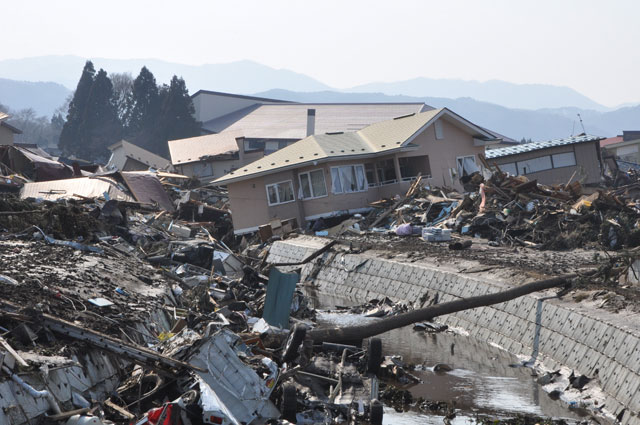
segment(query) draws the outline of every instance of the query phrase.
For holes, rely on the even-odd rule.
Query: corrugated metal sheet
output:
[[[235,130],[222,133],[169,141],[168,143],[172,164],[177,165],[197,161],[202,157],[220,155],[230,153],[238,152],[238,146],[235,138],[243,137],[243,132]]]
[[[97,198],[104,198],[105,191],[111,199],[123,201],[135,202],[135,199],[126,193],[126,188],[121,186],[114,180],[105,176],[100,177],[86,177],[30,183],[25,183],[20,193],[21,199],[32,198],[40,198],[46,200],[54,201],[59,199],[70,198],[80,199],[80,197]]]
[[[486,158],[489,159],[498,158],[506,156],[519,154],[542,149],[567,145],[598,141],[604,139],[601,137],[590,135],[581,135],[583,136],[578,136],[547,141],[534,142],[521,144],[513,146],[487,150],[486,153]]]
[[[145,172],[122,172],[121,174],[130,190],[138,202],[149,204],[158,204],[159,207],[167,211],[172,212],[174,211],[174,207],[171,201],[159,180],[155,175]]]

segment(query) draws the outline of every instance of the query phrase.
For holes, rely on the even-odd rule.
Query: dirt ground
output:
[[[403,237],[394,235],[374,234],[366,235],[346,235],[341,238],[341,242],[357,252],[374,253],[381,257],[406,262],[418,262],[422,260],[455,267],[457,272],[470,273],[489,272],[500,273],[502,277],[512,278],[516,282],[546,278],[571,273],[579,273],[593,269],[601,270],[596,277],[578,279],[568,296],[574,297],[578,301],[589,300],[602,302],[603,307],[615,312],[625,308],[640,312],[640,285],[628,283],[611,270],[624,269],[628,266],[628,259],[620,257],[620,252],[606,251],[599,249],[575,249],[567,251],[551,251],[520,247],[490,246],[487,239],[464,237],[453,240],[461,240],[470,239],[473,244],[470,248],[461,250],[451,250],[448,243],[427,243],[419,237]]]
[[[142,322],[150,310],[161,307],[162,297],[156,296],[163,293],[169,282],[151,266],[109,249],[103,254],[83,252],[67,247],[49,245],[41,241],[0,241],[0,274],[11,277],[20,283],[16,286],[0,282],[0,294],[4,300],[77,323],[105,333],[120,334],[120,327]],[[100,297],[113,302],[111,306],[99,307],[88,301]],[[116,291],[117,287],[124,291]]]

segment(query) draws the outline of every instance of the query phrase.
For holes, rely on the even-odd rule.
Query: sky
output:
[[[152,58],[187,64],[222,63],[248,59],[276,68],[284,68],[308,75],[332,87],[344,88],[376,81],[398,81],[416,77],[449,78],[484,81],[495,79],[518,83],[536,83],[568,86],[606,106],[612,107],[629,102],[640,102],[640,49],[639,0],[537,0],[533,1],[453,0],[333,1],[248,0],[238,1],[192,0],[111,0],[107,2],[80,0],[23,0],[3,3],[1,7],[3,43],[0,49],[0,60],[47,55],[72,55],[123,59]]]

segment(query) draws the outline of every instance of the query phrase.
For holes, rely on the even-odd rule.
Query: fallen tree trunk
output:
[[[333,327],[312,329],[306,333],[314,342],[337,342],[354,341],[373,336],[418,322],[429,321],[436,317],[469,309],[501,303],[535,292],[556,287],[567,285],[578,274],[568,274],[560,276],[532,282],[500,292],[462,299],[435,305],[389,317],[367,324],[344,327]]]

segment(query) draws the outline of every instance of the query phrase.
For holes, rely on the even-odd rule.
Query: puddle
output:
[[[457,417],[452,420],[451,424],[476,423],[476,414],[494,417],[510,417],[520,414],[530,414],[544,417],[561,418],[574,423],[585,419],[583,412],[568,408],[560,402],[552,400],[535,381],[534,371],[528,368],[508,366],[520,362],[516,356],[472,337],[449,332],[434,334],[415,331],[410,326],[388,332],[379,336],[383,342],[383,355],[401,355],[404,361],[416,365],[422,365],[424,369],[411,372],[421,379],[422,383],[401,387],[409,389],[415,398],[421,397],[431,401],[444,401],[455,407]],[[443,416],[411,411],[400,413],[387,407],[385,411],[385,424],[443,424]],[[378,320],[357,315],[321,311],[318,316],[319,323],[346,325]],[[332,308],[336,305],[350,305],[349,301],[312,294],[316,308]],[[454,368],[450,372],[436,373],[429,369],[438,363],[444,363]]]

